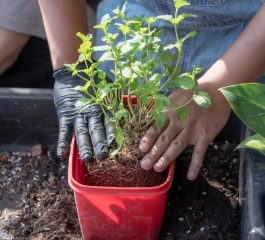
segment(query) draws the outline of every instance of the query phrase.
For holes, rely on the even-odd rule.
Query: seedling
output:
[[[80,53],[79,58],[74,64],[66,64],[67,69],[71,71],[73,75],[77,75],[84,79],[85,83],[84,86],[77,86],[73,89],[86,94],[75,104],[80,111],[94,104],[99,104],[105,116],[112,124],[114,128],[115,138],[118,145],[118,149],[125,143],[131,144],[138,143],[143,135],[150,126],[154,123],[159,127],[163,127],[165,120],[165,113],[168,111],[176,111],[181,121],[187,117],[188,112],[186,106],[193,100],[202,107],[208,107],[210,104],[210,96],[205,92],[197,92],[198,85],[196,77],[203,69],[194,66],[192,72],[181,73],[180,61],[183,45],[187,39],[194,37],[197,33],[193,31],[189,33],[183,38],[179,38],[178,31],[178,26],[181,21],[186,18],[195,17],[195,15],[186,13],[178,14],[179,8],[189,5],[188,1],[178,0],[174,0],[175,10],[175,16],[163,15],[154,17],[138,16],[127,18],[125,14],[126,3],[121,10],[118,8],[114,10],[114,16],[107,15],[103,16],[100,24],[94,27],[104,32],[104,36],[101,40],[106,44],[102,46],[92,46],[92,34],[86,35],[77,32],[77,36],[81,38],[82,42],[78,51]],[[161,44],[161,37],[163,34],[163,29],[152,28],[152,24],[157,21],[166,21],[172,24],[175,32],[176,40],[174,44]],[[181,88],[193,91],[193,95],[184,105],[179,105],[167,97],[168,93],[178,88]],[[113,69],[110,71],[114,74],[114,79],[111,83],[106,81],[106,74],[98,67],[106,61],[113,61]],[[94,51],[102,51],[103,53],[97,62],[93,61],[92,56]],[[114,24],[117,28],[117,32],[108,33],[109,25]],[[116,43],[115,40],[121,33],[123,37],[123,41]],[[81,63],[85,63],[86,69],[78,69],[77,66]],[[125,106],[123,101],[126,94],[128,102]],[[94,80],[97,75],[100,81]],[[133,102],[132,98],[136,98],[136,102]],[[84,72],[87,77],[83,76]]]

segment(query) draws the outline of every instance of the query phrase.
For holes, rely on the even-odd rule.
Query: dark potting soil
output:
[[[0,153],[0,208],[1,212],[0,223],[0,239],[57,240],[81,240],[82,238],[77,216],[73,192],[67,184],[67,161],[61,161],[55,157],[54,149],[47,149],[45,156],[33,157],[26,153],[17,152],[11,153]],[[238,171],[239,165],[238,154],[234,150],[236,143],[216,142],[209,146],[199,177],[194,181],[187,181],[186,175],[191,156],[192,147],[188,147],[178,158],[172,187],[169,192],[164,220],[160,240],[188,239],[213,240],[219,239],[232,240],[239,239],[240,227],[240,208],[238,204]]]
[[[238,152],[234,150],[237,145],[236,143],[220,142],[216,142],[209,146],[199,175],[197,179],[193,181],[187,180],[186,175],[190,161],[192,152],[192,147],[188,147],[177,160],[176,164],[175,173],[172,186],[169,192],[163,227],[160,240],[228,240],[237,240],[240,236],[240,228],[241,210],[238,201],[238,179],[239,163]]]

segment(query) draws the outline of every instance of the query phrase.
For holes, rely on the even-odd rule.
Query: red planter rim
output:
[[[107,187],[93,186],[85,185],[77,181],[74,174],[79,167],[84,167],[84,163],[82,161],[78,156],[78,151],[76,143],[75,136],[72,139],[72,145],[70,154],[69,159],[68,178],[68,182],[70,186],[73,190],[82,194],[83,193],[95,194],[110,195],[108,194],[122,195],[126,194],[127,195],[133,194],[134,195],[148,195],[150,194],[157,195],[168,191],[172,184],[174,173],[175,165],[175,161],[172,162],[169,167],[168,174],[166,181],[160,185],[155,187]]]

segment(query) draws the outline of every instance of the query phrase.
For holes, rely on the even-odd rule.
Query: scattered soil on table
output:
[[[42,240],[46,239],[57,240],[82,240],[75,204],[73,193],[67,182],[67,161],[62,161],[55,157],[54,149],[50,148],[44,156],[32,157],[32,154],[28,153],[15,152],[6,158],[2,157],[1,169],[0,185],[2,193],[2,197],[0,201],[1,213],[1,226],[0,239],[13,239],[18,240],[22,239],[35,240]],[[12,209],[6,203],[6,199],[14,203]],[[8,156],[6,153],[2,154]]]
[[[50,147],[44,156],[33,157],[28,153],[0,153],[0,197],[0,208],[1,212],[0,223],[0,239],[33,240],[81,240],[82,238],[77,216],[73,192],[67,184],[67,161],[61,161],[55,157],[54,149]],[[169,192],[167,205],[160,240],[172,240],[176,239],[185,240],[196,239],[204,240],[217,239],[234,240],[239,239],[240,227],[240,208],[238,204],[238,171],[239,165],[238,154],[234,150],[236,143],[220,142],[214,142],[208,149],[200,175],[195,181],[187,181],[186,175],[193,147],[189,147],[178,157],[172,186]]]

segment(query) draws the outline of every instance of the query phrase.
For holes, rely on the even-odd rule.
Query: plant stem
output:
[[[128,99],[127,100],[130,111],[135,119],[136,119],[135,113],[134,112],[134,108],[133,110],[130,94],[130,86],[128,86],[128,90],[127,93]],[[129,62],[130,68],[130,79],[132,79],[132,68],[130,63]]]
[[[162,110],[162,112],[165,112],[163,113],[170,111],[179,109],[186,106],[187,105],[192,101],[193,101],[193,97],[190,99],[184,104],[175,108],[165,109],[167,110]]]
[[[179,54],[176,65],[175,66],[175,67],[171,76],[169,76],[168,80],[161,86],[163,87],[160,87],[159,91],[161,91],[166,85],[167,87],[167,85],[175,74],[176,71],[179,65],[180,60],[182,53],[182,43],[179,49],[178,48]],[[180,42],[179,39],[177,27],[177,24],[174,24],[175,33],[177,42],[178,43]],[[177,17],[177,13],[178,11],[176,8],[175,13],[175,18]]]
[[[140,131],[146,128],[147,127],[149,127],[154,121],[154,119],[152,119],[146,123],[143,127],[139,128],[139,132]]]

